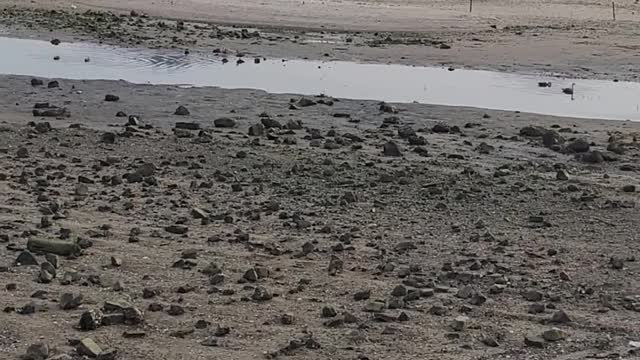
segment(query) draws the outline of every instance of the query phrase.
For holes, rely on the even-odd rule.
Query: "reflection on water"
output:
[[[443,68],[417,67],[399,65],[363,64],[348,62],[329,62],[294,60],[266,60],[255,63],[252,58],[246,58],[242,64],[237,64],[238,58],[231,56],[227,58],[221,54],[185,54],[177,50],[168,51],[121,48],[84,43],[63,43],[56,47],[45,41],[17,39],[0,37],[0,48],[4,49],[0,66],[0,73],[37,76],[51,78],[124,80],[135,83],[168,84],[260,89],[275,93],[320,94],[343,98],[381,100],[393,102],[414,102],[519,111],[554,115],[593,118],[639,120],[640,116],[639,101],[640,83],[555,78],[483,71],[465,70],[449,71]],[[575,93],[573,97],[562,93],[562,88],[571,86],[575,82]],[[539,82],[551,82],[551,87],[538,87]],[[53,60],[54,56],[61,57],[57,62]]]

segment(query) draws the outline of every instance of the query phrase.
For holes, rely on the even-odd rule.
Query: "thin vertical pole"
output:
[[[614,22],[616,19],[616,15],[615,2],[612,2],[612,6],[613,18]]]
[[[473,0],[469,0],[470,2],[469,6],[469,10],[470,14],[472,12],[473,4]]]

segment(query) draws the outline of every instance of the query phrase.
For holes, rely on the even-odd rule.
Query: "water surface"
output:
[[[342,98],[377,100],[393,102],[413,102],[529,112],[552,115],[591,118],[640,120],[640,83],[560,78],[485,71],[423,67],[383,64],[366,64],[351,62],[262,59],[256,64],[253,58],[243,58],[244,63],[238,64],[236,55],[212,54],[185,54],[179,50],[130,49],[86,43],[65,43],[55,46],[45,41],[0,37],[0,49],[3,49],[0,64],[0,73],[55,78],[125,80],[132,83],[207,86],[261,89],[272,93],[319,94]],[[571,86],[575,82],[575,93],[573,97],[562,93],[562,88]],[[553,86],[545,88],[538,87],[538,82],[551,82]],[[56,61],[52,59],[56,56],[61,58]],[[222,63],[225,57],[229,63]]]

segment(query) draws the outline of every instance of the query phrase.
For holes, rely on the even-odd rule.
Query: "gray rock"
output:
[[[332,254],[328,268],[328,273],[333,276],[343,271],[344,264],[343,261],[336,256]]]
[[[256,301],[267,301],[272,299],[273,295],[265,288],[261,286],[259,286],[254,289],[254,293],[252,295],[252,299]]]
[[[321,313],[321,317],[326,318],[332,318],[337,316],[337,312],[333,307],[329,306],[325,306],[324,308],[323,306]]]
[[[466,327],[468,322],[469,322],[469,318],[465,316],[457,316],[451,323],[451,328],[455,331],[462,331]]]
[[[80,318],[79,323],[79,327],[81,330],[88,331],[95,330],[101,325],[102,321],[102,313],[98,310],[90,310],[83,313]]]
[[[261,122],[265,129],[271,129],[273,128],[280,129],[283,127],[282,126],[277,120],[267,117],[263,117],[261,120]]]
[[[402,285],[397,285],[392,291],[391,295],[395,297],[402,297],[406,296],[408,292],[406,287],[405,287]]]
[[[175,110],[174,115],[182,116],[186,116],[190,115],[190,113],[188,109],[184,106],[181,105]]]
[[[165,226],[165,231],[169,232],[169,233],[178,235],[182,235],[186,234],[189,230],[188,226],[182,225],[170,225],[166,227]]]
[[[530,335],[526,335],[524,341],[526,346],[537,348],[543,348],[545,344],[545,343],[544,339],[536,335],[528,334]]]
[[[528,289],[530,290],[526,290],[523,294],[523,296],[527,301],[536,302],[541,301],[543,298],[543,294],[539,291],[531,289]]]
[[[369,300],[371,294],[371,290],[363,290],[365,291],[360,291],[355,293],[354,296],[354,300],[357,301]]]
[[[39,264],[37,259],[34,254],[29,251],[25,250],[26,251],[22,251],[16,259],[15,262],[16,265],[29,266],[36,266]]]
[[[589,151],[590,150],[590,146],[589,142],[585,139],[576,139],[576,140],[570,143],[566,146],[567,150],[577,153],[585,153]]]
[[[259,278],[257,273],[255,269],[253,268],[251,268],[244,273],[243,278],[248,281],[250,282],[254,282],[258,281]]]
[[[522,128],[519,133],[521,136],[532,137],[542,137],[548,130],[538,126],[529,126]]]
[[[198,130],[202,129],[201,128],[200,124],[196,122],[176,122],[174,126],[175,129],[189,130],[193,131]],[[174,131],[175,135],[179,137],[179,133]],[[192,134],[188,134],[190,135],[189,138]]]
[[[16,152],[16,156],[19,158],[27,158],[29,157],[29,153],[28,149],[24,147],[20,147]]]
[[[74,309],[78,307],[82,304],[83,298],[82,294],[78,293],[75,294],[71,293],[66,293],[62,294],[59,301],[59,305],[62,310],[69,310]]]
[[[476,147],[476,151],[481,154],[489,154],[495,150],[496,149],[492,146],[484,142],[483,142]]]
[[[464,286],[457,291],[456,297],[463,299],[467,299],[471,298],[474,294],[475,293],[474,289],[470,286]]]
[[[49,358],[49,348],[47,344],[43,343],[36,343],[29,346],[24,356],[24,360],[44,360]]]
[[[543,332],[542,337],[545,340],[551,342],[555,342],[563,340],[566,338],[566,333],[565,333],[561,330],[557,328],[553,328]]]
[[[106,96],[105,94],[105,101],[108,102],[116,102],[120,100],[119,96],[111,94],[107,94]]]
[[[572,321],[571,320],[567,313],[562,310],[559,310],[553,314],[549,322],[555,324],[564,324],[569,323]]]
[[[236,126],[236,121],[230,118],[222,117],[224,118],[219,118],[214,120],[214,126],[218,128],[232,128]]]
[[[384,156],[393,157],[401,157],[402,153],[399,146],[395,143],[391,141],[386,143],[383,146],[383,154]]]
[[[416,137],[417,135],[415,130],[409,126],[403,126],[398,129],[398,135],[400,138],[407,139],[411,137]]]
[[[259,137],[264,135],[264,133],[265,127],[261,124],[256,124],[249,127],[248,134],[250,136]]]
[[[90,338],[85,338],[80,341],[76,347],[76,351],[77,351],[79,355],[82,355],[94,358],[98,357],[99,354],[102,353],[102,350],[94,340]]]
[[[559,146],[565,142],[565,140],[560,134],[553,130],[545,130],[542,136],[542,142],[545,147],[550,148],[554,148],[558,146]]]
[[[569,180],[569,175],[567,171],[563,170],[558,170],[556,174],[556,179],[561,181],[565,181]]]
[[[156,172],[156,168],[154,164],[152,163],[145,163],[137,167],[136,172],[138,174],[143,177],[147,177],[154,176]]]
[[[307,107],[312,106],[317,104],[316,102],[308,98],[302,97],[304,98],[299,99],[297,103],[298,106],[303,107]]]
[[[628,193],[632,193],[636,191],[636,186],[634,185],[625,185],[622,187],[622,191]]]
[[[172,304],[167,311],[167,315],[168,314],[172,316],[176,316],[183,315],[185,312],[184,308],[182,306],[178,305]]]
[[[381,301],[374,301],[367,303],[367,304],[364,309],[364,311],[368,312],[379,313],[384,311],[386,307],[385,303]]]
[[[610,258],[610,267],[616,270],[620,270],[624,268],[624,259],[621,257],[615,256]]]
[[[604,163],[605,159],[604,155],[599,151],[590,151],[592,152],[588,152],[580,154],[577,158],[584,163],[595,164]]]
[[[447,133],[451,132],[451,129],[449,125],[445,124],[437,124],[432,127],[432,132],[435,133]]]

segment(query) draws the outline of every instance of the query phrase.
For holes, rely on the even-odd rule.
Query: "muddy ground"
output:
[[[47,343],[50,356],[63,355],[57,359],[79,358],[77,341],[92,338],[103,351],[102,358],[137,359],[283,358],[338,359],[544,359],[629,358],[636,356],[630,342],[640,339],[637,245],[637,158],[640,152],[634,137],[640,128],[637,123],[558,118],[527,114],[413,104],[381,105],[377,102],[278,95],[255,91],[133,85],[121,82],[59,80],[59,89],[31,85],[30,78],[4,75],[0,92],[1,147],[0,169],[2,241],[0,302],[4,309],[0,343],[7,358],[18,358],[34,343]],[[28,239],[76,241],[83,249],[68,256],[28,256]],[[59,119],[32,115],[35,102],[66,108]],[[173,129],[178,121],[189,123],[198,130]],[[65,294],[82,294],[81,302],[61,298]],[[191,114],[174,115],[180,104]],[[107,94],[119,96],[118,101],[104,101]],[[17,265],[17,258],[39,265]],[[48,261],[57,263],[54,277]]]
[[[110,81],[77,81],[2,75],[0,79],[0,238],[0,358],[63,359],[389,359],[622,359],[638,357],[640,308],[638,249],[638,123],[565,118],[467,108],[269,94],[261,91],[141,85]],[[92,0],[71,8],[71,1],[37,1],[0,11],[3,34],[44,39],[104,41],[115,45],[188,49],[207,53],[219,49],[261,56],[453,65],[511,71],[556,72],[585,77],[634,79],[637,68],[633,41],[635,4],[621,4],[621,21],[614,23],[599,15],[606,6],[589,2],[553,3],[520,15],[514,3],[488,2],[497,12],[459,17],[459,6],[436,2],[434,13],[414,2],[344,4],[345,10],[320,29],[322,10],[311,16],[280,1],[260,7],[253,1],[243,3],[246,20],[262,26],[243,30],[236,12],[203,12],[199,0],[153,3],[141,0],[127,2],[137,13],[114,0],[107,14]],[[153,16],[193,18],[207,22],[182,22]],[[429,14],[431,21],[418,22],[416,8]],[[228,10],[242,5],[221,0],[215,3]],[[309,7],[331,9],[336,4],[309,2]],[[565,17],[557,15],[569,7],[574,10]]]

